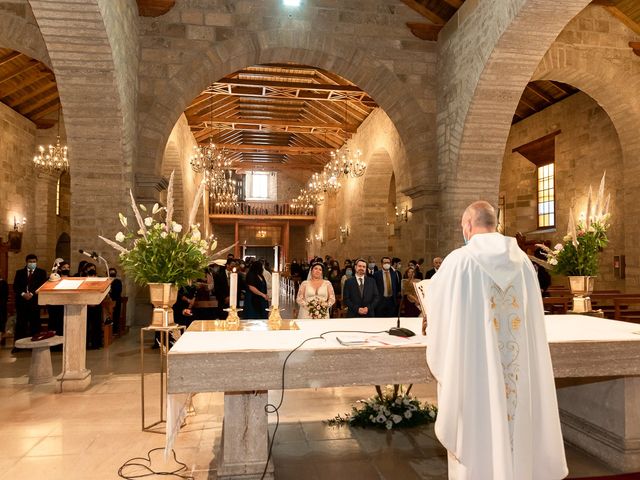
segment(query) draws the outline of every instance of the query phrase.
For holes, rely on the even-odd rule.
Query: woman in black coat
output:
[[[267,307],[268,309],[269,299],[267,293],[267,285],[263,275],[263,268],[262,263],[258,261],[254,261],[249,268],[245,281],[246,285],[246,289],[243,310],[243,318],[248,319],[266,319],[268,316]]]

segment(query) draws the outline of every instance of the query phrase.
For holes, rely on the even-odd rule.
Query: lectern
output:
[[[67,277],[57,281],[47,281],[38,290],[38,301],[40,305],[64,305],[64,335],[62,372],[57,378],[57,392],[82,391],[88,387],[91,381],[91,371],[86,368],[86,335],[87,305],[99,305],[109,292],[111,282],[111,278],[91,277]]]

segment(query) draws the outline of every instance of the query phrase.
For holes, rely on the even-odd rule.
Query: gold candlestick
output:
[[[243,310],[242,309],[238,309],[234,306],[231,307],[224,310],[228,312],[228,315],[226,321],[227,326],[229,329],[238,328],[240,324],[240,319],[237,313]]]
[[[269,327],[273,329],[277,329],[281,326],[282,320],[280,313],[280,308],[272,306],[267,309],[270,313],[269,312],[268,323]]]

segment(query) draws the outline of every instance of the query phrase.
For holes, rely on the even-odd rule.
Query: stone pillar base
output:
[[[582,449],[619,471],[640,471],[640,378],[621,378],[583,381],[578,380],[558,389],[558,399],[564,440]]]
[[[217,457],[217,479],[250,480],[258,480],[262,478],[268,455],[268,416],[264,409],[268,399],[267,391],[258,392],[225,392],[224,405],[224,416],[221,441]],[[274,470],[273,463],[270,459],[264,479],[274,479]]]
[[[64,372],[56,378],[57,380],[56,393],[85,391],[91,383],[91,371],[87,369],[77,372]]]

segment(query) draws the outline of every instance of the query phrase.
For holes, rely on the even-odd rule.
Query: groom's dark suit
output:
[[[345,281],[343,293],[343,302],[348,308],[347,317],[373,317],[376,306],[379,300],[379,295],[375,280],[371,277],[365,275],[364,280],[363,294],[361,295],[357,277],[354,276]],[[367,307],[369,312],[365,315],[360,315],[357,310],[362,307]]]

